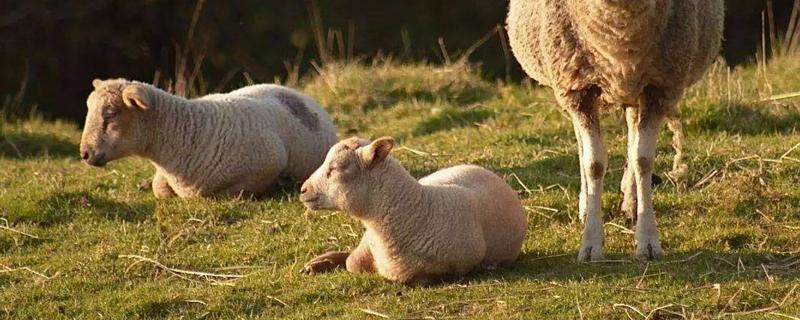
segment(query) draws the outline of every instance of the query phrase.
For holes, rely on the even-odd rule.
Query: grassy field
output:
[[[576,147],[570,122],[556,107],[549,90],[531,85],[487,82],[473,69],[456,66],[399,65],[385,62],[328,66],[302,84],[302,89],[326,105],[336,119],[342,137],[393,135],[401,146],[392,153],[418,178],[445,166],[463,163],[479,164],[500,173],[521,196],[528,212],[529,231],[520,260],[509,268],[474,273],[455,283],[424,287],[393,285],[374,275],[356,276],[340,271],[312,277],[298,273],[303,263],[321,252],[355,247],[363,228],[354,220],[339,212],[307,212],[297,200],[296,188],[288,188],[263,200],[156,200],[150,192],[139,191],[136,186],[154,172],[147,160],[132,158],[117,161],[102,169],[88,167],[78,160],[79,128],[74,124],[35,119],[1,125],[0,157],[0,319],[105,318],[194,318],[217,319],[252,318],[493,318],[512,319],[549,318],[626,319],[783,318],[800,317],[800,154],[800,102],[797,98],[766,101],[782,93],[800,91],[800,59],[786,57],[764,65],[731,70],[719,63],[687,96],[682,106],[687,137],[686,152],[690,171],[681,189],[669,180],[655,189],[655,201],[666,257],[648,264],[633,259],[633,236],[619,208],[621,197],[619,190],[625,140],[620,109],[612,109],[603,121],[610,159],[604,202],[607,263],[575,263],[581,227],[576,218],[578,188]],[[664,178],[671,162],[670,135],[665,131],[659,139],[657,171]],[[80,108],[82,100],[67,103]]]

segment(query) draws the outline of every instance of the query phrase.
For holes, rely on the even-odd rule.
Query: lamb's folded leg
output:
[[[152,186],[153,192],[156,198],[167,198],[175,196],[176,194],[172,188],[169,185],[165,177],[160,171],[156,171],[152,181]]]
[[[362,240],[358,247],[351,252],[346,261],[346,267],[349,272],[354,273],[371,273],[375,272],[374,260],[368,244],[366,235]]]
[[[312,275],[326,272],[345,267],[346,261],[350,253],[346,251],[331,251],[318,256],[305,264],[301,272]]]
[[[607,165],[607,154],[601,137],[598,110],[598,98],[601,92],[599,87],[591,87],[584,90],[568,93],[561,102],[571,116],[576,129],[577,138],[580,142],[583,151],[580,156],[581,174],[584,178],[586,183],[584,206],[582,215],[584,216],[584,228],[578,256],[579,261],[599,260],[603,259],[603,249],[604,239],[602,211],[602,201],[603,181]]]

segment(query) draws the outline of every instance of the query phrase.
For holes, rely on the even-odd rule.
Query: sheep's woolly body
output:
[[[675,134],[673,144],[676,149],[673,176],[678,177],[687,170],[681,162],[682,135],[677,117],[677,106],[686,87],[698,80],[718,54],[721,40],[723,17],[723,0],[511,0],[508,19],[508,32],[513,53],[530,77],[553,88],[558,102],[572,117],[579,147],[581,187],[579,210],[585,225],[578,257],[581,261],[602,259],[603,231],[601,194],[607,162],[607,156],[599,129],[600,108],[614,103],[625,107],[628,132],[628,161],[622,183],[624,198],[622,208],[637,221],[636,229],[637,255],[644,258],[658,258],[662,253],[652,206],[651,176],[653,171],[657,133],[666,118]]]
[[[515,192],[501,179],[494,174],[478,166],[462,165],[441,170],[417,181],[396,163],[392,163],[381,184],[375,186],[370,210],[375,212],[363,215],[371,217],[362,220],[367,230],[365,236],[378,273],[392,281],[407,282],[442,275],[462,275],[480,264],[492,266],[514,261],[519,254],[527,226],[527,221]]]
[[[190,100],[170,94],[147,84],[122,81],[107,81],[106,87],[98,90],[118,94],[125,86],[134,85],[141,87],[151,99],[153,106],[141,114],[139,125],[145,126],[144,137],[138,137],[141,147],[129,152],[150,159],[156,168],[154,180],[154,192],[164,194],[170,190],[182,197],[221,195],[260,195],[275,183],[277,178],[284,177],[300,180],[307,178],[322,162],[327,151],[336,141],[335,129],[327,113],[310,98],[290,89],[275,85],[253,85],[223,94],[214,94]]]
[[[561,94],[595,85],[603,88],[602,99],[612,103],[636,104],[646,86],[680,90],[697,81],[717,55],[720,45],[723,19],[722,0],[661,0],[633,1],[599,0],[511,0],[508,18],[508,30],[510,42],[516,58],[532,78],[555,89]]]

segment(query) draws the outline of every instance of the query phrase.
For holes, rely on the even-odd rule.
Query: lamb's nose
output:
[[[308,192],[308,188],[306,186],[302,186],[300,192],[302,194],[304,194]]]
[[[89,152],[87,151],[83,151],[81,156],[83,160],[88,160],[89,156]]]

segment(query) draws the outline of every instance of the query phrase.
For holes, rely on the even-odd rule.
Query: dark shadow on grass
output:
[[[764,272],[761,265],[765,266],[771,275],[778,276],[785,282],[800,278],[800,268],[783,268],[785,257],[769,252],[717,252],[709,250],[697,250],[695,251],[674,253],[667,251],[665,257],[659,260],[649,262],[641,262],[627,254],[605,253],[609,262],[581,263],[576,261],[577,252],[566,252],[559,254],[542,255],[534,253],[523,254],[514,264],[493,270],[477,270],[467,275],[463,280],[470,281],[489,281],[499,279],[509,282],[526,281],[572,281],[576,282],[601,281],[612,283],[622,279],[629,279],[635,284],[637,278],[641,277],[646,267],[650,275],[660,273],[682,284],[696,286],[707,283],[721,283],[731,281],[742,281],[765,280]],[[744,271],[736,266],[741,261]]]
[[[578,193],[580,185],[579,170],[577,155],[570,154],[568,155],[564,154],[546,158],[532,162],[526,166],[504,167],[493,168],[487,167],[487,169],[491,170],[502,176],[506,176],[514,174],[525,184],[530,188],[534,188],[538,186],[544,186],[559,185],[565,188],[570,192]],[[517,189],[522,186],[514,186]]]
[[[15,222],[28,222],[43,226],[57,225],[70,222],[77,216],[81,214],[89,214],[111,220],[119,219],[129,222],[141,222],[154,211],[151,204],[139,203],[128,204],[95,196],[85,190],[78,192],[59,192],[39,201],[34,212],[23,212],[11,215],[9,220]]]
[[[0,157],[14,159],[27,159],[47,156],[51,157],[66,158],[78,158],[79,150],[78,144],[65,138],[47,134],[31,133],[6,133],[0,141]]]
[[[711,132],[727,132],[735,134],[752,135],[761,135],[767,133],[790,133],[800,126],[800,114],[793,112],[787,112],[784,114],[776,114],[770,111],[768,106],[754,106],[742,104],[732,104],[727,106],[721,106],[713,112],[706,110],[702,113],[689,111],[683,117],[687,123],[688,129],[692,131]]]

